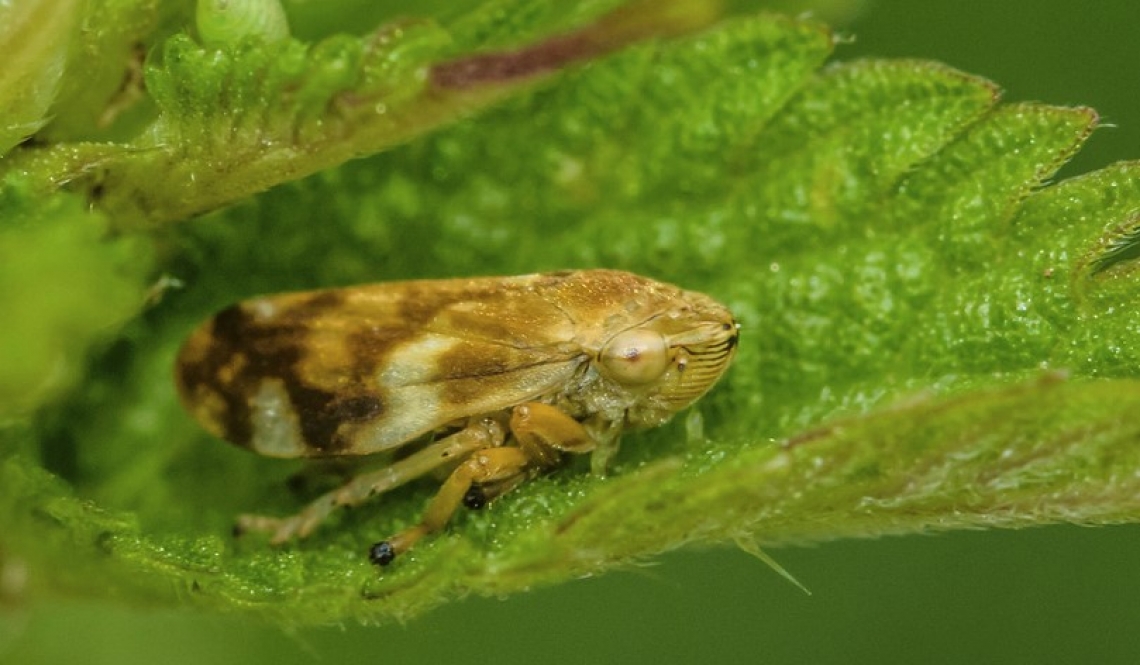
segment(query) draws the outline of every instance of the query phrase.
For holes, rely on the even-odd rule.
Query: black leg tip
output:
[[[477,510],[482,509],[487,503],[487,499],[486,494],[481,486],[477,485],[471,485],[464,495],[462,501],[463,505],[468,509]]]
[[[372,563],[379,566],[387,566],[395,559],[396,553],[391,544],[387,541],[382,541],[373,545],[369,550],[369,558]]]

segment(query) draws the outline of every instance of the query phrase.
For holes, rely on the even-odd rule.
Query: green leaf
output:
[[[1126,164],[1050,186],[1047,180],[1096,127],[1092,110],[1000,103],[994,84],[933,63],[868,60],[824,66],[835,40],[823,25],[773,16],[735,17],[694,36],[643,41],[636,14],[604,14],[595,21],[561,26],[572,32],[591,24],[641,43],[562,74],[465,120],[449,113],[415,128],[420,137],[392,148],[394,133],[372,135],[327,108],[337,91],[374,87],[417,108],[416,75],[448,49],[444,24],[413,23],[399,43],[415,53],[373,60],[351,36],[321,43],[245,41],[233,52],[210,52],[183,35],[169,39],[148,87],[162,113],[155,129],[194,159],[221,158],[224,168],[247,168],[220,150],[231,143],[237,156],[284,128],[299,139],[273,158],[279,183],[317,167],[296,145],[323,146],[329,122],[347,146],[381,154],[326,170],[194,221],[142,234],[123,224],[124,237],[153,239],[165,270],[184,283],[130,323],[69,396],[0,431],[0,521],[4,556],[32,568],[27,594],[82,594],[252,613],[290,623],[402,620],[465,594],[502,595],[621,567],[687,544],[738,541],[748,547],[963,528],[1123,522],[1140,520],[1140,436],[1136,309],[1140,165]],[[170,380],[172,358],[189,329],[220,306],[257,293],[400,278],[500,274],[585,266],[621,267],[707,292],[728,303],[745,326],[738,359],[723,383],[691,411],[659,430],[628,435],[611,476],[593,478],[580,464],[527,484],[482,512],[460,514],[445,531],[382,572],[366,562],[367,546],[417,519],[436,484],[427,481],[331,519],[308,540],[278,548],[227,533],[238,512],[291,513],[310,496],[285,489],[296,464],[259,458],[210,439],[180,410]],[[108,153],[113,172],[95,206],[115,215],[161,210],[146,222],[177,219],[207,200],[174,165]],[[447,25],[503,49],[486,12]],[[59,173],[61,145],[55,157],[28,156],[33,178]],[[166,197],[184,186],[193,205],[130,206]],[[542,2],[516,20],[546,26]],[[221,79],[202,72],[211,57],[230,69]],[[340,163],[349,155],[333,150],[317,161]]]
[[[0,155],[7,153],[12,147],[41,128],[46,122],[46,114],[58,90],[63,73],[70,39],[75,29],[76,1],[58,3],[44,2],[7,3],[0,8],[0,51],[4,52],[6,63],[0,72]]]
[[[517,3],[503,2],[489,25],[506,26],[516,46],[505,51],[456,57],[456,43],[470,27],[458,20],[456,33],[428,19],[387,24],[363,38],[337,35],[312,44],[288,38],[281,9],[275,0],[246,0],[218,5],[202,0],[197,19],[204,46],[187,34],[177,34],[156,45],[145,67],[145,86],[159,114],[137,138],[125,143],[65,143],[20,152],[8,168],[46,186],[63,182],[95,199],[122,229],[179,220],[226,205],[275,185],[396,145],[528,88],[568,65],[586,61],[642,39],[687,32],[706,24],[714,14],[709,2],[645,2],[597,16],[607,3],[594,7],[594,21],[568,31],[565,19],[558,26],[566,32],[518,47],[521,38],[533,36],[543,15],[551,10],[513,15],[502,11]],[[119,14],[92,10],[87,19],[121,22]],[[462,48],[485,47],[485,43],[457,45]]]
[[[139,237],[106,238],[107,222],[104,216],[87,209],[77,196],[59,196],[44,200],[30,195],[23,186],[10,181],[0,198],[0,303],[9,314],[0,330],[0,423],[10,416],[25,415],[79,382],[85,370],[87,347],[106,339],[136,315],[144,303],[152,265],[150,245]]]

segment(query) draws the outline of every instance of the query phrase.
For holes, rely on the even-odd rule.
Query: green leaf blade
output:
[[[127,331],[134,344],[103,356],[67,402],[41,411],[34,428],[9,432],[10,450],[38,451],[43,459],[7,453],[0,471],[0,505],[6,549],[46,572],[37,581],[46,592],[132,598],[256,614],[290,624],[403,620],[466,594],[502,595],[624,566],[685,545],[745,541],[766,545],[950,529],[1138,521],[1135,407],[1134,240],[1140,193],[1134,164],[1057,185],[1043,183],[1096,125],[1090,110],[998,104],[992,83],[931,63],[870,61],[819,69],[835,42],[819,24],[765,17],[735,20],[701,35],[640,45],[561,77],[548,87],[370,159],[312,177],[172,231],[161,240],[186,286]],[[448,529],[382,572],[366,562],[367,545],[417,520],[435,485],[419,484],[329,520],[308,540],[279,548],[226,535],[235,513],[249,511],[288,514],[306,500],[282,488],[296,465],[261,459],[211,440],[181,411],[170,384],[170,364],[180,340],[197,321],[228,302],[262,292],[398,278],[512,273],[594,265],[627,268],[707,292],[727,302],[744,325],[738,360],[721,386],[675,424],[627,436],[612,475],[598,479],[575,467],[536,480],[482,512],[458,514]],[[295,61],[283,58],[281,80],[248,78],[232,89],[171,77],[155,95],[197,100],[179,120],[222,146],[208,99],[286,98]],[[328,65],[294,108],[317,109],[323,90],[357,89],[361,52],[346,40],[316,59]],[[250,139],[243,127],[286,132],[293,120],[254,113],[234,116],[235,142]],[[205,53],[186,41],[188,59]],[[285,150],[281,169],[297,167]]]

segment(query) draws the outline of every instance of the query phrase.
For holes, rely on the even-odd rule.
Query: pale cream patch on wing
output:
[[[439,360],[463,341],[454,337],[431,333],[423,333],[395,347],[389,352],[387,361],[378,369],[379,386],[384,392],[403,387],[433,382],[439,379]]]
[[[279,309],[278,305],[273,298],[258,298],[247,300],[243,305],[244,310],[256,321],[261,322],[267,321],[275,317],[278,313]]]
[[[524,368],[508,374],[485,378],[476,377],[424,383],[388,388],[386,392],[385,415],[372,422],[361,426],[356,431],[358,443],[354,448],[357,454],[369,454],[398,447],[458,420],[497,412],[527,401],[539,399],[567,383],[579,364],[578,359]],[[454,390],[454,381],[482,383],[481,390],[470,390],[471,399],[459,404],[447,401],[446,394]]]
[[[308,450],[301,436],[298,417],[294,410],[283,382],[275,379],[264,379],[250,402],[251,435],[250,448],[261,454],[272,457],[288,458],[305,456]]]
[[[442,396],[443,386],[439,381],[439,359],[463,341],[453,337],[425,332],[390,350],[386,361],[377,370],[378,393],[384,396],[384,414],[373,423],[359,427],[360,451],[374,452],[397,447],[437,428],[442,421],[452,420],[443,415],[444,407]]]
[[[534,363],[536,359],[550,357],[549,350],[534,350],[529,357],[519,357],[519,368],[487,374],[463,375],[462,367],[440,367],[444,363],[455,362],[448,354],[453,351],[479,353],[478,346],[498,347],[495,343],[469,340],[426,331],[391,349],[376,370],[376,392],[382,396],[384,408],[381,416],[354,429],[354,454],[368,454],[398,447],[464,418],[497,412],[529,400],[540,398],[565,385],[583,360],[576,351],[564,359],[553,358],[551,362]],[[456,394],[465,396],[460,400],[456,400]]]
[[[426,383],[401,388],[388,392],[385,404],[385,415],[373,422],[360,426],[358,448],[364,454],[390,449],[412,441],[454,419],[447,414],[441,396],[443,386],[438,383]]]

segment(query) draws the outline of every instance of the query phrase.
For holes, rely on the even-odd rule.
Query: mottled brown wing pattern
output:
[[[281,457],[367,454],[396,446],[459,418],[500,409],[536,397],[565,381],[583,361],[575,336],[574,321],[541,293],[550,276],[408,282],[264,297],[243,302],[225,309],[191,335],[179,358],[177,382],[188,409],[215,435],[264,454]]]

